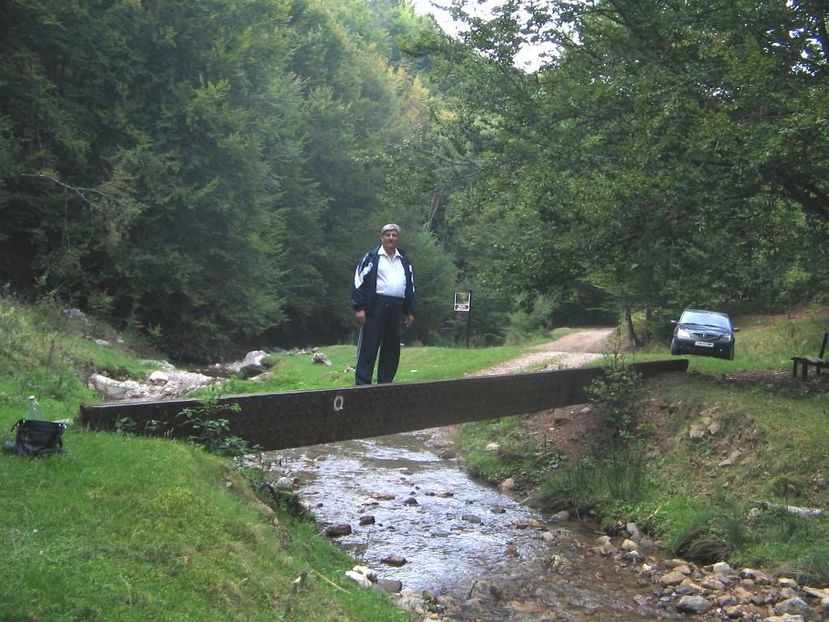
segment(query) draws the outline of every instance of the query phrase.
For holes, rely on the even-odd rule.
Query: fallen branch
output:
[[[312,568],[311,567],[310,571],[333,587],[345,593],[350,594],[350,592],[332,581],[319,572]]]

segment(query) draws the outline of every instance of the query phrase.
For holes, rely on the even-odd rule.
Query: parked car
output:
[[[693,354],[733,360],[735,353],[735,332],[740,329],[733,327],[731,319],[727,314],[715,311],[695,309],[684,309],[678,321],[672,321],[675,326],[671,343],[671,355]]]

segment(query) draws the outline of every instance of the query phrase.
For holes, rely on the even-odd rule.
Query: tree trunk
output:
[[[636,350],[641,345],[641,341],[637,335],[634,328],[630,309],[626,307],[624,313],[624,317],[627,334],[630,347]]]

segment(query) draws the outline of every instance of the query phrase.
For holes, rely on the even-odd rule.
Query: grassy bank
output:
[[[354,562],[319,534],[318,526],[279,507],[269,507],[257,495],[257,474],[239,471],[233,462],[182,442],[86,431],[74,425],[63,436],[68,453],[34,460],[0,453],[0,484],[3,563],[0,567],[0,620],[193,620],[390,621],[410,619],[385,594],[359,588],[343,576]],[[31,308],[0,297],[0,427],[11,440],[11,425],[25,415],[26,396],[36,394],[47,419],[73,418],[80,403],[98,399],[84,385],[85,376],[94,371],[116,378],[143,378],[157,366],[158,355],[137,344],[126,344],[108,328],[84,317],[73,317],[48,304]],[[274,354],[272,369],[261,381],[229,381],[224,393],[351,385],[354,376],[345,369],[353,362],[354,346],[336,346],[323,349],[333,365],[312,365],[308,355]],[[442,348],[405,349],[400,372],[403,380],[452,377],[506,360],[520,353],[522,346],[467,351]]]
[[[825,450],[829,443],[829,383],[826,376],[806,382],[790,376],[792,354],[817,354],[824,331],[829,329],[829,309],[814,309],[795,316],[740,318],[736,361],[691,357],[689,374],[654,379],[636,390],[633,410],[634,434],[626,440],[607,434],[608,424],[582,441],[586,451],[579,459],[564,463],[539,436],[530,417],[470,424],[459,437],[470,465],[479,476],[496,483],[508,476],[516,478],[541,506],[551,510],[567,509],[602,526],[633,519],[664,542],[669,552],[704,563],[725,559],[736,565],[762,566],[825,584],[829,581],[829,518],[798,518],[786,506],[829,510],[829,456]],[[664,358],[667,348],[662,344],[636,354],[636,358]],[[509,451],[494,452],[484,449],[493,441],[505,444]]]
[[[196,446],[174,441],[86,431],[73,425],[64,437],[69,454],[33,460],[0,454],[4,559],[0,575],[0,619],[83,620],[390,620],[409,619],[385,595],[359,588],[343,577],[354,562],[320,535],[317,526],[258,495],[258,477]],[[466,426],[461,436],[471,469],[496,483],[513,475],[549,507],[568,507],[597,522],[635,519],[677,552],[721,554],[736,563],[788,568],[793,573],[827,579],[827,519],[799,519],[778,510],[784,504],[827,508],[827,394],[815,383],[790,382],[789,356],[816,350],[829,314],[820,311],[796,318],[749,318],[743,323],[735,362],[693,358],[689,374],[648,384],[642,395],[644,407],[634,440],[611,451],[605,438],[586,439],[598,451],[575,463],[562,462],[557,448],[527,430],[528,415]],[[46,305],[33,309],[0,299],[0,428],[8,430],[25,412],[26,395],[37,394],[48,418],[73,418],[80,403],[97,399],[82,383],[92,370],[117,378],[144,378],[160,356],[135,344],[123,344],[112,331],[85,318],[73,318]],[[228,381],[223,394],[351,385],[354,346],[322,347],[332,366],[314,365],[307,354],[274,353],[271,370],[260,379]],[[487,349],[404,348],[400,381],[454,378],[519,356],[530,344]],[[691,440],[688,429],[710,417],[721,431]],[[717,465],[736,448],[743,453],[729,468]],[[508,452],[487,452],[484,445],[494,440],[510,448]],[[636,357],[664,358],[665,348],[655,348]]]

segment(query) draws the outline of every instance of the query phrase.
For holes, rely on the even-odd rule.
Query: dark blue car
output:
[[[678,321],[672,321],[675,325],[671,346],[671,355],[682,355],[689,354],[715,357],[733,360],[735,353],[735,333],[738,329],[733,327],[730,317],[724,313],[709,310],[685,309]]]

